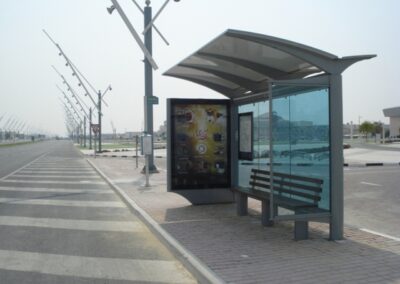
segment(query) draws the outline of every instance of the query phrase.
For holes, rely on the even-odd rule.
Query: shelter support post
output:
[[[239,192],[235,192],[235,197],[237,205],[237,215],[240,216],[244,216],[248,214],[248,199],[247,195]]]
[[[277,210],[277,206],[272,206],[274,207],[273,211],[271,211],[270,206],[270,201],[268,200],[262,200],[262,212],[261,217],[262,225],[265,226],[272,226],[274,225],[274,221],[272,221],[273,216],[271,216],[271,212],[275,212]]]
[[[343,205],[344,200],[343,193],[343,116],[342,93],[342,78],[340,74],[330,75],[330,93],[329,97],[330,107],[330,124],[331,164],[331,209],[330,232],[330,240],[339,240],[343,239],[343,224],[344,220],[343,211],[344,210]]]
[[[308,221],[295,221],[294,232],[294,236],[295,240],[304,240],[308,239]]]

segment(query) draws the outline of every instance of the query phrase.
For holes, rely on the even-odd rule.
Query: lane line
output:
[[[57,193],[79,193],[100,194],[114,194],[114,192],[110,189],[79,189],[57,188],[47,188],[41,187],[43,188],[22,187],[10,187],[0,186],[0,191],[23,192],[36,192]]]
[[[362,184],[371,186],[382,187],[382,185],[373,183],[365,182],[359,182]]]
[[[389,235],[382,233],[367,229],[363,228],[360,228],[360,230],[365,232],[369,233],[383,237],[393,240],[400,242],[400,238]]]
[[[125,204],[119,201],[91,201],[69,200],[45,199],[30,199],[8,198],[0,198],[0,204],[12,204],[35,205],[40,205],[59,206],[82,207],[98,207],[102,208],[106,207],[117,208],[126,208]]]
[[[77,184],[96,185],[105,185],[107,184],[103,181],[88,181],[84,180],[76,181],[61,181],[53,180],[55,181],[43,180],[26,180],[8,179],[6,180],[1,180],[1,182],[10,183],[30,183],[49,184]]]
[[[16,217],[14,216],[0,216],[0,226],[14,226],[50,228],[59,229],[79,230],[96,231],[103,231],[126,232],[145,232],[145,226],[139,222],[129,221],[104,221],[82,220],[67,219],[47,218]]]
[[[5,250],[0,250],[0,269],[9,270],[31,272],[63,276],[81,277],[102,279],[109,280],[122,280],[144,282],[181,283],[194,283],[192,278],[183,272],[181,265],[175,261],[146,260],[111,258],[101,258],[63,255]]]
[[[69,171],[51,170],[22,170],[15,174],[32,174],[36,173],[43,174],[80,174],[82,175],[87,174],[91,174],[96,175],[96,172],[92,171],[75,171],[67,170]]]
[[[45,170],[74,170],[78,171],[85,170],[92,170],[88,167],[55,167],[32,167],[30,164],[30,166],[25,168],[27,171],[28,169],[31,170],[31,169],[34,170],[40,169]]]
[[[21,170],[26,168],[35,162],[48,154],[50,152],[47,152],[43,154],[38,157],[32,161],[21,167],[7,175],[1,178],[0,180],[3,180],[9,177],[10,176],[11,176]]]
[[[84,175],[86,176],[80,175],[39,175],[41,174],[33,175],[24,175],[16,174],[11,177],[25,178],[23,177],[36,178],[73,178],[78,179],[76,178],[91,179],[97,179],[102,180],[100,179],[102,178],[97,175]]]

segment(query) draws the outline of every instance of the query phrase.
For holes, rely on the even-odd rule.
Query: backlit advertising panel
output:
[[[229,104],[229,100],[171,99],[171,135],[170,145],[171,153],[171,186],[173,190],[191,189],[226,188],[230,186],[230,170]]]

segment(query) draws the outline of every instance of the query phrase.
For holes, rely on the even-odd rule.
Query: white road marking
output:
[[[0,191],[5,191],[26,192],[36,192],[57,193],[79,193],[100,194],[113,194],[115,193],[111,190],[87,189],[78,189],[58,188],[45,188],[19,187],[10,187],[0,186]]]
[[[371,230],[363,228],[362,228],[359,230],[366,232],[376,235],[381,236],[392,240],[399,241],[400,243],[400,238],[396,237],[381,233]]]
[[[68,276],[92,278],[112,280],[123,280],[143,282],[195,283],[193,279],[185,271],[179,263],[175,261],[145,260],[133,259],[105,258],[86,257],[28,252],[4,250],[0,250],[0,269],[19,271],[32,272],[63,276]]]
[[[89,167],[55,167],[44,167],[40,166],[36,167],[29,166],[29,167],[24,168],[24,170],[54,170],[52,169],[59,170],[74,170],[78,171],[85,170],[93,170]]]
[[[382,187],[382,185],[373,183],[365,182],[361,182],[361,184],[363,184],[373,186]]]
[[[98,207],[105,208],[103,207],[121,208],[127,207],[121,202],[117,201],[91,201],[67,200],[45,199],[30,199],[8,198],[0,198],[0,204],[4,203],[13,204],[37,205],[63,206],[80,207]]]
[[[56,174],[96,174],[96,172],[92,170],[88,171],[76,170],[72,171],[72,170],[63,171],[54,169],[55,170],[28,170],[30,171],[24,170],[20,171],[17,173],[16,174]]]
[[[102,181],[90,181],[84,180],[74,181],[70,181],[44,180],[24,180],[12,179],[8,179],[6,180],[1,180],[1,182],[14,183],[31,183],[50,184],[80,184],[105,185],[106,183]]]
[[[43,157],[48,154],[48,152],[42,155],[30,162],[16,170],[5,176],[0,179],[1,180],[5,179],[10,176],[11,176],[19,171],[28,167],[35,162]]]
[[[26,177],[31,178],[29,177],[40,178],[72,178],[79,179],[77,178],[84,179],[97,179],[101,180],[101,178],[97,175],[41,175],[43,174],[27,175],[15,174],[11,177],[16,178],[21,178]]]
[[[99,231],[107,231],[130,232],[142,232],[146,229],[140,222],[126,221],[108,221],[86,220],[63,219],[49,218],[36,218],[26,217],[4,216],[0,216],[0,226],[21,226],[49,228],[63,229],[76,230]]]

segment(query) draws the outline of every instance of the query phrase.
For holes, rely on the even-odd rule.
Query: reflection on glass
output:
[[[253,157],[252,161],[239,160],[239,186],[245,187],[249,187],[250,175],[251,169],[253,168],[266,170],[268,166],[269,160],[269,135],[268,137],[269,130],[268,113],[269,105],[268,101],[262,101],[260,102],[243,105],[239,107],[239,114],[244,113],[252,113],[253,121],[253,153]]]
[[[285,188],[297,192],[294,194],[286,194],[287,197],[304,203],[305,204],[301,210],[293,210],[288,214],[295,213],[303,214],[306,213],[315,213],[326,212],[330,210],[330,161],[329,124],[329,94],[326,88],[320,89],[312,88],[306,89],[302,86],[300,90],[293,87],[285,88],[285,96],[279,97],[273,99],[273,140],[274,162],[273,171],[281,173],[318,179],[322,180],[322,192],[318,193],[314,193],[298,188],[298,186],[289,186]],[[306,204],[311,203],[310,198],[302,197],[296,193],[316,194],[315,206],[310,205],[306,207]],[[287,179],[290,182],[312,186],[305,182]],[[283,87],[279,86],[273,96],[278,96]],[[278,214],[287,215],[287,211],[282,210]]]
[[[329,98],[329,92],[328,88],[285,86],[273,86],[272,121],[272,142],[269,136],[269,101],[266,101],[239,106],[239,114],[253,112],[253,130],[254,136],[253,161],[239,160],[239,187],[249,187],[251,169],[271,170],[269,144],[272,143],[273,157],[273,172],[277,174],[274,180],[279,182],[280,191],[276,188],[274,202],[279,205],[278,215],[285,215],[330,212],[330,149]],[[293,203],[293,206],[280,206],[279,201],[285,199],[289,203]],[[315,187],[320,189],[313,192],[308,189]],[[292,178],[299,175],[299,179]]]

